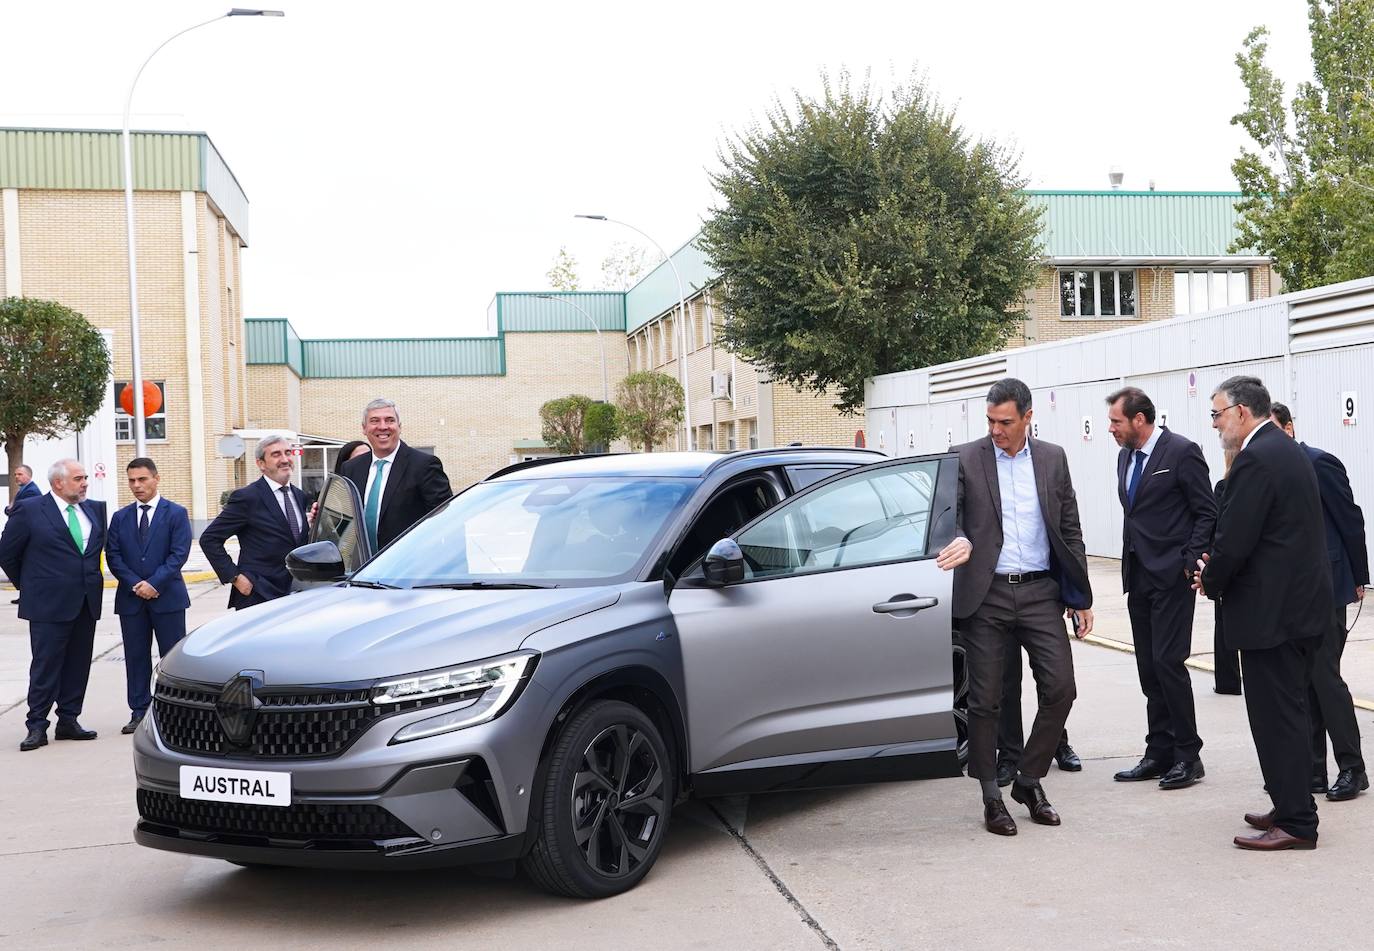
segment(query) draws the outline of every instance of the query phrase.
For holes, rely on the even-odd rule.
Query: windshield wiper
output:
[[[387,589],[396,590],[399,586],[382,583],[362,580],[349,580],[344,583],[350,586],[355,586],[374,589]]]
[[[456,582],[425,584],[412,586],[412,590],[429,589],[477,590],[535,589],[545,589],[558,587],[558,585],[510,582],[468,581],[470,582]]]

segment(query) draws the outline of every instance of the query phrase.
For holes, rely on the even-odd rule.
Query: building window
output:
[[[1220,309],[1250,301],[1248,271],[1244,269],[1213,271],[1174,271],[1174,315],[1182,315]]]
[[[125,412],[119,401],[128,381],[115,381],[113,385],[115,416],[115,434],[117,443],[134,443],[133,416]],[[164,381],[154,381],[162,396],[161,405],[156,413],[147,414],[145,418],[145,440],[165,442],[167,438],[166,423],[166,394]]]
[[[758,444],[757,419],[751,419],[746,421],[747,445],[748,449],[758,449]]]
[[[1072,318],[1125,317],[1136,317],[1136,283],[1134,270],[1060,270],[1058,274],[1060,291],[1060,317]]]
[[[724,432],[725,444],[726,451],[735,451],[737,447],[736,442],[736,424],[732,422],[726,422],[722,424]]]

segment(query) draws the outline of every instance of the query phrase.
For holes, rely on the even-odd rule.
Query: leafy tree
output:
[[[104,401],[110,376],[110,356],[101,334],[80,314],[56,302],[10,296],[0,301],[0,437],[4,442],[10,471],[23,462],[23,446],[27,436],[59,437],[81,429],[93,419]],[[11,501],[18,487],[12,484],[10,489]]]
[[[580,282],[577,273],[577,263],[574,257],[570,255],[565,246],[561,246],[546,277],[552,289],[562,291],[577,291]]]
[[[616,406],[620,432],[635,449],[652,452],[655,445],[665,442],[674,432],[684,413],[684,393],[681,384],[671,376],[657,371],[644,371],[630,374],[618,385]]]
[[[1022,191],[1016,156],[994,142],[973,142],[919,79],[883,99],[866,85],[852,91],[847,73],[835,85],[825,76],[819,100],[796,92],[790,109],[777,99],[763,122],[722,149],[723,171],[712,177],[721,199],[703,225],[704,250],[722,277],[722,305],[730,317],[720,336],[726,347],[766,369],[774,378],[819,393],[836,392],[840,409],[851,412],[862,406],[866,377],[988,352],[1003,344],[1024,318],[1024,292],[1033,282],[1038,255],[1039,215]]]
[[[563,455],[574,455],[583,453],[587,444],[586,422],[587,410],[593,403],[589,397],[581,395],[572,395],[547,401],[540,408],[543,441]]]
[[[625,291],[634,286],[650,266],[649,251],[642,246],[616,240],[610,247],[602,262],[601,284],[603,289],[614,291]]]
[[[584,416],[584,426],[585,444],[591,451],[606,451],[619,434],[619,425],[618,412],[614,404],[597,401],[590,404],[586,409]]]
[[[1374,0],[1308,0],[1314,81],[1299,84],[1292,102],[1293,129],[1290,133],[1282,83],[1266,64],[1268,30],[1261,26],[1251,31],[1236,59],[1248,96],[1245,110],[1231,119],[1248,133],[1260,151],[1243,150],[1231,167],[1244,197],[1236,204],[1242,218],[1232,252],[1253,249],[1272,256],[1288,290],[1297,290],[1374,274]]]

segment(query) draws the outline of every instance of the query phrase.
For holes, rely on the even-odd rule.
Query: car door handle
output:
[[[918,597],[906,595],[908,596],[895,596],[894,600],[878,603],[872,606],[873,612],[889,614],[903,612],[914,612],[937,606],[939,602],[938,597]]]

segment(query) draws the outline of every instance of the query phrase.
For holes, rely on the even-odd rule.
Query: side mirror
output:
[[[702,563],[703,572],[707,586],[717,587],[744,580],[745,568],[743,554],[737,543],[731,539],[727,538],[714,543]]]
[[[346,573],[343,556],[334,541],[319,541],[299,547],[289,552],[286,559],[286,566],[290,574],[296,581],[310,583],[330,582],[342,579]]]

